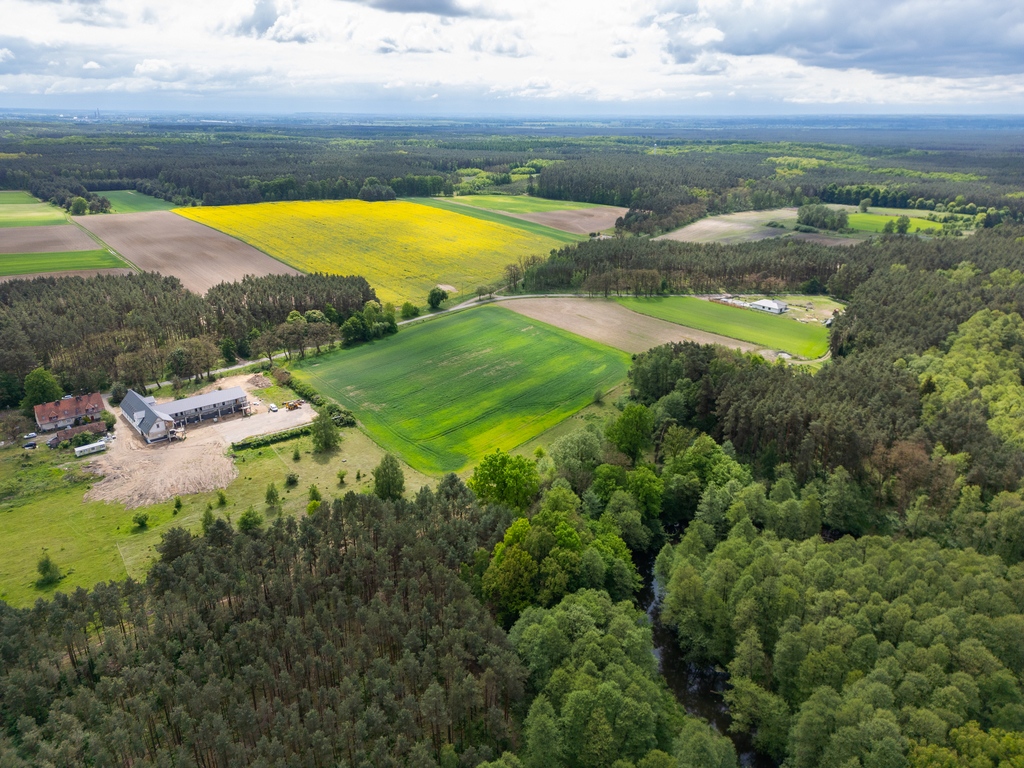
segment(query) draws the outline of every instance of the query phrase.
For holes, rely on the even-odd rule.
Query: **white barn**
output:
[[[775,314],[782,314],[788,309],[788,305],[784,302],[772,299],[762,299],[748,305],[750,308]]]

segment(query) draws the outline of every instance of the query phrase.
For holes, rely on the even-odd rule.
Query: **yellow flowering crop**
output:
[[[357,200],[272,203],[177,209],[176,213],[243,240],[271,256],[302,271],[364,276],[375,290],[381,302],[425,304],[428,291],[437,284],[449,285],[465,293],[472,293],[478,285],[494,282],[502,275],[504,266],[524,255],[546,256],[560,242],[519,229],[427,206],[402,201],[369,203]]]

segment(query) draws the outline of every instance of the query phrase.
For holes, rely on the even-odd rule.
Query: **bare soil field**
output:
[[[12,280],[29,280],[39,277],[58,277],[77,276],[86,278],[96,275],[118,275],[133,274],[133,270],[126,268],[107,268],[105,269],[53,271],[49,272],[4,276],[0,276],[0,283]]]
[[[86,495],[86,500],[121,501],[130,509],[166,501],[176,496],[210,491],[227,486],[239,474],[227,452],[229,445],[246,437],[294,428],[310,422],[316,413],[309,407],[289,411],[269,412],[265,403],[259,402],[253,390],[266,383],[265,377],[246,374],[222,379],[200,391],[240,386],[248,392],[254,405],[252,416],[233,415],[220,420],[187,426],[187,439],[181,442],[146,444],[124,419],[117,407],[108,406],[109,411],[118,415],[116,437],[105,451],[90,462],[90,470],[104,476]]]
[[[0,253],[51,253],[95,250],[98,246],[86,233],[77,227],[64,225],[49,225],[47,226],[19,227],[5,228],[0,239]]]
[[[601,207],[573,210],[553,211],[519,214],[505,213],[504,215],[547,226],[563,231],[578,234],[586,234],[614,227],[616,219],[623,216],[628,212],[628,208],[614,207]]]
[[[232,237],[168,211],[156,211],[83,218],[80,223],[141,269],[179,278],[185,287],[195,292],[204,293],[211,287],[222,282],[238,281],[246,275],[297,274],[301,273]]]
[[[638,353],[669,342],[692,341],[702,344],[714,343],[746,352],[760,350],[756,345],[719,335],[681,326],[634,312],[611,300],[579,298],[525,298],[500,302],[501,306],[533,319],[543,322],[629,353]],[[769,357],[769,351],[761,350],[762,354]]]
[[[766,211],[752,211],[708,217],[669,233],[659,236],[655,240],[673,240],[685,242],[717,242],[723,244],[754,241],[784,235],[786,230],[764,226],[769,221],[777,221],[791,224],[796,222],[797,208],[785,208]]]

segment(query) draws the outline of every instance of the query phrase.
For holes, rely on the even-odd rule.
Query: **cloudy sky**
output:
[[[651,115],[849,113],[1024,113],[1024,1],[990,0],[977,4],[939,0],[515,0],[160,0],[0,0],[0,107],[17,108],[294,112],[373,112],[434,114]]]

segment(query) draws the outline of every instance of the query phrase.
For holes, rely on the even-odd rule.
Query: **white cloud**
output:
[[[90,61],[85,64],[81,68],[89,70],[96,69],[100,69],[101,65],[94,61]]]

